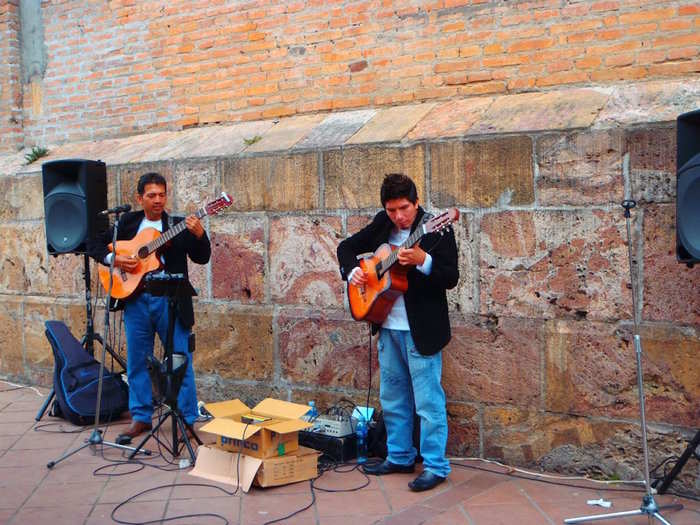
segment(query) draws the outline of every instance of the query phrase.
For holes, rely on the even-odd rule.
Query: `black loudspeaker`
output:
[[[700,109],[677,116],[677,154],[676,241],[676,253],[678,262],[685,263],[691,265],[700,261]]]
[[[45,216],[45,225],[47,245],[50,254],[69,253],[82,253],[86,251],[86,241],[109,226],[108,217],[99,215],[99,212],[107,208],[107,194],[106,165],[100,161],[70,159],[47,162],[42,165],[42,176]]]

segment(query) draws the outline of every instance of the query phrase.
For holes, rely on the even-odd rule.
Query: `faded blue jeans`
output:
[[[378,342],[378,356],[380,368],[380,397],[387,433],[388,461],[400,465],[408,465],[414,463],[417,453],[412,440],[413,431],[414,409],[420,420],[420,452],[423,459],[424,469],[438,476],[447,477],[450,471],[450,465],[445,455],[448,429],[444,390],[441,385],[442,359],[441,351],[429,357],[421,355],[417,350],[409,331],[387,329],[381,328]]]
[[[129,408],[133,420],[150,424],[153,412],[151,380],[146,365],[148,356],[153,354],[155,334],[157,333],[164,347],[166,341],[168,322],[168,302],[166,297],[154,296],[145,292],[125,303],[124,317],[127,347],[127,374],[129,385]],[[176,318],[173,340],[173,352],[187,355],[187,369],[178,396],[178,407],[187,423],[191,424],[197,419],[197,401],[192,359],[188,346],[189,330],[185,329],[180,320]]]

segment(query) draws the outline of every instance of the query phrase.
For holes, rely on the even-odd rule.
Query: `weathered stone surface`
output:
[[[594,432],[595,442],[586,441],[579,444],[573,438],[570,443],[560,442],[538,460],[537,465],[547,471],[551,471],[572,475],[586,475],[594,478],[634,480],[644,479],[642,440],[639,424],[629,425],[618,423],[597,422],[590,425]],[[651,428],[648,432],[649,463],[652,467],[661,463],[669,457],[678,457],[684,450],[693,435],[686,435],[685,440],[676,432],[672,432],[657,428]],[[681,492],[698,494],[698,489],[695,480],[698,475],[686,466],[676,478],[672,488]],[[583,432],[572,433],[572,437],[578,438]],[[600,432],[606,425],[610,428],[604,433]]]
[[[356,233],[369,224],[373,218],[375,214],[361,214],[359,215],[354,215],[348,216],[347,221],[347,232],[348,236],[352,235]]]
[[[115,170],[119,175],[120,203],[125,204],[131,204],[133,210],[137,210],[141,208],[136,199],[137,191],[137,184],[140,177],[145,173],[154,172],[160,173],[166,180],[169,200],[167,208],[168,211],[172,210],[175,203],[173,200],[174,179],[173,178],[173,167],[171,163],[167,162],[149,162],[151,163],[133,164],[129,164],[117,167]]]
[[[47,251],[43,224],[32,222],[11,224],[0,223],[0,292],[11,292],[23,294],[30,293],[49,293],[47,273]]]
[[[313,128],[326,118],[326,115],[320,114],[313,115],[299,115],[287,118],[280,119],[275,125],[269,128],[261,135],[261,139],[246,147],[245,153],[269,151],[279,151],[291,149],[294,145],[310,133]]]
[[[675,215],[676,209],[673,204],[649,205],[644,208],[644,273],[643,318],[653,320],[696,325],[700,323],[700,276],[696,267],[692,269],[677,262],[675,254],[676,239],[675,224]]]
[[[401,140],[435,105],[434,103],[425,103],[425,104],[391,107],[379,109],[377,113],[356,133],[346,141],[346,144],[359,144],[377,142],[396,142]]]
[[[629,154],[629,176],[631,184],[632,198],[640,202],[674,202],[676,193],[676,130],[671,127],[662,127],[648,128],[644,128],[627,132],[627,150]]]
[[[26,149],[16,152],[4,152],[0,153],[0,176],[9,176],[22,173],[29,170],[27,170],[25,155],[30,152],[30,148],[24,148]]]
[[[381,206],[379,195],[380,186],[386,174],[400,172],[410,177],[416,185],[420,202],[426,202],[425,184],[424,149],[422,145],[407,147],[353,147],[323,152],[323,170],[325,181],[325,209],[344,208],[375,208]]]
[[[555,415],[541,412],[534,409],[524,409],[512,407],[486,406],[484,410],[484,457],[498,459],[512,464],[531,465],[554,449],[566,445],[573,445],[577,447],[589,446],[609,440],[614,434],[627,428],[627,424],[603,421],[596,421],[584,418]]]
[[[527,93],[497,97],[484,114],[469,130],[469,134],[479,134],[509,132],[521,132],[533,130],[573,129],[589,127],[608,99],[608,95],[591,89],[572,89],[539,93]]]
[[[201,161],[174,161],[172,168],[174,186],[171,192],[170,202],[173,208],[181,215],[187,215],[195,212],[213,200],[219,197],[222,190],[220,186],[220,162],[211,160]],[[226,213],[225,209],[222,213]]]
[[[195,370],[205,373],[216,374],[224,379],[241,379],[267,381],[273,377],[274,367],[273,363],[274,347],[271,308],[233,308],[229,305],[221,304],[209,304],[200,302],[196,306],[195,316],[196,350],[194,357]]]
[[[290,397],[290,401],[301,404],[308,404],[308,402],[313,400],[319,413],[322,413],[334,407],[340,410],[345,410],[345,413],[349,415],[353,410],[350,400],[357,406],[366,406],[375,407],[378,412],[382,409],[379,401],[378,378],[375,383],[375,376],[378,372],[373,369],[373,381],[374,385],[370,396],[369,403],[367,401],[367,385],[361,385],[358,390],[343,388],[339,390],[328,391],[320,390],[317,386],[313,385],[309,387],[299,386],[301,387],[289,386]],[[365,357],[365,362],[363,366],[367,370],[367,360]]]
[[[24,305],[23,326],[23,330],[25,354],[28,365],[48,368],[53,365],[54,361],[50,344],[44,333],[46,320],[56,319],[53,314],[52,300],[47,299],[45,300],[38,300],[26,301]],[[72,333],[77,339],[81,339],[82,333]],[[64,321],[61,318],[56,320]]]
[[[481,224],[480,269],[481,314],[516,315],[533,318],[573,317],[595,319],[618,319],[631,317],[631,295],[626,285],[629,281],[625,226],[619,213],[582,210],[578,211],[506,212],[484,215]]]
[[[22,320],[23,316],[21,299],[12,296],[2,295],[0,298],[0,341],[2,341],[2,345],[0,345],[0,373],[5,374],[20,374],[24,371],[23,358]]]
[[[537,165],[539,170],[537,185],[539,204],[547,206],[620,203],[624,196],[623,164],[624,148],[624,133],[618,130],[607,130],[561,135],[547,135],[537,140]]]
[[[274,302],[281,304],[306,304],[321,307],[341,307],[343,303],[343,284],[339,277],[336,253],[337,245],[342,236],[342,225],[340,217],[332,216],[309,215],[300,217],[277,217],[270,221],[269,245],[270,275],[269,279],[271,295]]]
[[[198,399],[207,402],[212,402],[236,399],[243,401],[248,407],[252,407],[265,398],[270,397],[277,399],[288,400],[288,389],[280,385],[275,384],[269,381],[251,383],[251,381],[224,379],[215,374],[206,374],[196,368],[195,373]],[[205,434],[200,434],[200,438],[204,439]]]
[[[451,101],[438,105],[423,118],[407,136],[406,140],[419,140],[444,137],[458,137],[467,134],[472,125],[479,119],[493,102],[493,97],[476,97]]]
[[[155,159],[183,159],[199,157],[208,157],[236,155],[246,149],[248,142],[263,134],[274,125],[272,121],[254,121],[238,123],[233,125],[204,127],[181,131],[177,141],[155,152]]]
[[[238,214],[223,215],[212,225],[213,229],[211,237],[212,249],[211,268],[213,297],[219,299],[230,299],[246,303],[265,303],[265,282],[266,278],[265,257],[266,252],[265,231],[266,219],[259,217],[248,217]]]
[[[19,176],[0,176],[0,220],[20,220],[43,219],[44,215],[43,200],[43,190],[41,177],[35,174]]]
[[[48,280],[50,284],[52,294],[59,296],[73,296],[84,295],[85,291],[84,270],[84,256],[67,253],[56,256],[48,256]],[[91,278],[92,280],[91,289],[94,296],[98,291],[97,287],[102,287],[98,279],[97,266],[93,259],[89,259]],[[100,292],[104,296],[104,289]]]
[[[457,244],[458,254],[459,281],[456,287],[447,291],[448,303],[450,310],[464,314],[478,313],[478,294],[476,290],[475,274],[478,269],[478,261],[476,251],[478,247],[478,241],[474,232],[474,221],[473,214],[460,214],[459,221],[453,227]]]
[[[447,405],[448,425],[449,429],[448,433],[447,450],[448,455],[462,457],[476,457],[480,456],[480,416],[479,411],[476,407],[469,404],[450,402],[448,401]]]
[[[307,136],[295,145],[294,149],[319,148],[338,146],[342,145],[351,137],[376,114],[376,110],[358,110],[354,111],[338,112],[330,114],[320,123],[312,129]]]
[[[486,207],[531,204],[534,200],[533,165],[532,160],[532,140],[528,137],[523,135],[480,141],[456,141],[430,144],[432,182],[431,189],[431,200],[438,207],[461,205],[472,207]]]
[[[188,258],[188,274],[189,280],[198,295],[192,298],[195,301],[210,299],[209,281],[208,276],[210,263],[205,265],[202,265],[194,263]],[[210,236],[210,243],[211,241],[211,234]]]
[[[226,159],[222,167],[222,187],[232,196],[234,203],[231,208],[242,211],[264,210],[275,211],[306,210],[318,208],[319,192],[318,159],[316,152],[290,155],[274,155],[258,157],[246,157]]]
[[[596,119],[596,126],[605,126],[637,123],[668,122],[675,121],[678,115],[690,111],[697,109],[697,103],[700,98],[700,79],[690,77],[679,81],[670,81],[666,80],[641,83],[625,83],[611,87],[611,94],[607,103]]]
[[[469,319],[452,323],[452,340],[443,352],[443,385],[450,401],[475,401],[539,407],[541,402],[540,383],[540,350],[543,338],[541,321],[502,317],[496,320],[481,318]]]
[[[368,337],[366,325],[349,319],[341,314],[330,312],[284,310],[278,317],[279,349],[282,378],[290,383],[316,385],[327,387],[347,387],[359,389],[367,388],[369,380],[368,359]],[[372,354],[372,369],[373,389],[378,389],[377,355],[374,347]]]

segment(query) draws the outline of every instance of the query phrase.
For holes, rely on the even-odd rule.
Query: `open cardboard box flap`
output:
[[[248,492],[259,469],[263,460],[250,456],[232,453],[204,445],[198,448],[197,459],[194,467],[188,474],[213,481],[232,485],[241,488],[244,492]]]
[[[250,425],[229,419],[220,418],[216,418],[201,427],[200,431],[214,434],[224,436],[228,438],[243,440],[244,438],[248,439],[262,429],[263,427],[256,425]]]
[[[226,401],[205,404],[205,408],[210,414],[216,418],[228,417],[249,411],[249,408],[242,402],[238,399]]]
[[[270,398],[266,398],[256,405],[252,410],[256,414],[273,418],[296,419],[300,418],[310,410],[308,406]]]

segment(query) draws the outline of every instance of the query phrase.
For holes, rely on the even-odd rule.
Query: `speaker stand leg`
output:
[[[55,390],[52,388],[45,401],[42,405],[37,414],[35,417],[35,421],[40,421],[43,416],[45,412],[49,406],[55,395]]]

